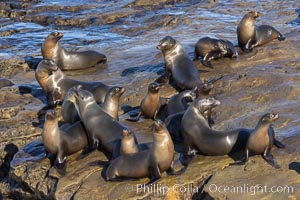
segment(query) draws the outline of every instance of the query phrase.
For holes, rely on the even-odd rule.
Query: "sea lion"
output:
[[[168,115],[172,115],[186,110],[188,108],[189,104],[195,100],[196,96],[196,94],[194,90],[186,90],[172,96],[168,101],[167,108]]]
[[[257,155],[259,154],[272,166],[276,168],[280,168],[278,164],[276,162],[272,154],[271,155],[271,150],[273,146],[274,140],[274,136],[270,135],[270,131],[268,131],[272,123],[279,118],[278,114],[268,113],[262,116],[254,130],[252,131],[247,142],[245,156],[245,158],[241,161],[232,164],[236,165],[236,164],[240,165],[244,164],[248,161],[249,157],[249,152],[251,152]]]
[[[147,143],[143,144],[137,144],[136,141],[134,133],[132,131],[125,129],[122,133],[122,137],[120,151],[120,155],[129,154],[138,153],[136,152],[142,151],[149,148],[152,145]]]
[[[204,117],[201,113],[213,107],[219,106],[220,102],[213,98],[207,98],[205,99],[200,99],[196,100],[189,106],[182,119],[181,126],[181,130],[184,140],[184,146],[185,152],[183,157],[182,162],[185,166],[187,164],[186,159],[189,160],[189,155],[193,155],[197,152],[203,155],[215,156],[222,155],[231,155],[238,152],[245,150],[246,146],[249,136],[253,129],[239,128],[234,130],[226,131],[218,131],[211,129],[209,125]],[[275,140],[273,131],[274,131],[272,127],[269,127],[268,131],[270,136]]]
[[[140,106],[140,111],[135,119],[130,118],[125,120],[134,121],[138,121],[142,115],[146,118],[154,119],[155,120],[161,106],[166,104],[167,102],[167,100],[166,99],[159,96],[159,92],[160,86],[158,83],[154,82],[149,84],[148,89],[146,96],[142,99]]]
[[[97,102],[102,103],[104,99],[107,92],[111,87],[106,85],[101,82],[84,82],[75,80],[68,77],[64,75],[64,74],[53,60],[44,59],[39,63],[37,68],[35,72],[35,77],[39,84],[42,88],[46,95],[49,105],[54,105],[58,103],[63,101],[66,94],[69,89],[74,86],[78,85],[82,85],[82,89],[88,90],[93,93]]]
[[[125,90],[126,89],[122,87],[118,87],[114,86],[108,90],[106,96],[105,94],[105,99],[102,105],[101,106],[105,112],[111,116],[113,118],[117,120],[119,120],[118,114],[120,101],[120,97],[124,94]]]
[[[111,87],[107,92],[105,96],[104,102],[100,105],[103,110],[113,118],[117,120],[119,120],[118,115],[119,107],[119,103],[121,95],[125,93],[125,88],[116,86],[111,86]],[[76,121],[80,120],[80,118],[74,105],[71,101],[67,100],[63,100],[62,106],[61,110],[64,121],[67,122],[72,123]],[[65,99],[73,98],[71,96],[71,92],[73,89],[77,89],[81,88],[81,84],[69,89],[65,97]]]
[[[275,39],[277,39],[280,41],[284,40],[285,38],[281,33],[271,26],[267,25],[265,25],[255,26],[255,22],[258,17],[261,16],[259,12],[250,11],[243,17],[238,26],[237,29],[238,46],[245,52],[250,52],[252,51],[254,47],[263,45]]]
[[[58,42],[63,36],[63,34],[59,32],[52,32],[46,37],[44,42],[42,45],[41,49],[42,55],[44,59],[51,59],[56,62],[60,69],[65,70],[73,70],[84,69],[89,68],[101,63],[105,63],[108,61],[107,60],[106,56],[102,54],[95,51],[86,51],[78,52],[68,51],[64,48],[58,44]]]
[[[88,144],[87,136],[85,131],[83,127],[80,122],[76,122],[76,123],[70,126],[65,126],[65,128],[59,128],[58,125],[59,118],[56,113],[52,110],[48,110],[45,116],[45,121],[42,136],[43,143],[47,151],[52,154],[57,154],[55,166],[59,169],[65,169],[66,157],[79,151],[85,148]]]
[[[113,152],[115,157],[119,156],[120,152],[120,148],[116,149],[114,145],[120,146],[123,130],[127,128],[125,127],[105,112],[97,103],[92,93],[86,90],[80,89],[74,89],[70,91],[69,100],[74,103],[76,109],[87,131],[89,147],[92,149],[98,148],[106,154],[108,158],[112,158]]]
[[[161,83],[165,83],[169,81],[170,77],[172,77],[172,79],[175,83],[176,88],[180,91],[185,90],[191,90],[196,87],[198,88],[197,95],[208,94],[212,87],[213,82],[208,82],[204,83],[200,80],[199,73],[197,68],[193,62],[189,57],[183,48],[180,43],[170,36],[167,36],[160,41],[158,46],[157,44],[157,49],[161,50],[164,58],[165,66],[165,71],[163,75],[155,81]]]
[[[161,174],[165,171],[172,173],[174,172],[173,168],[174,150],[174,145],[170,136],[164,124],[159,120],[154,121],[154,129],[153,136],[154,138],[152,147],[150,149],[139,152],[138,153],[121,155],[117,158],[111,162],[106,171],[106,181],[116,181],[128,178],[140,178],[149,177],[150,181],[146,185],[153,183],[157,181],[161,178]]]
[[[134,137],[132,132],[128,130],[123,130],[122,135],[121,145],[120,150],[120,155],[129,154],[137,153],[139,150],[137,144],[135,142]]]
[[[10,80],[6,78],[0,78],[0,90],[2,87],[6,87],[15,85],[15,83]]]
[[[175,113],[170,115],[165,119],[165,123],[168,130],[171,136],[173,141],[179,143],[183,143],[183,137],[181,131],[181,125],[183,116],[186,110],[187,109],[185,109],[180,112]],[[210,127],[214,124],[214,120],[212,118],[212,109],[215,107],[213,106],[209,107],[208,106],[207,110],[202,110],[201,113],[204,116],[208,123]]]
[[[208,67],[213,68],[211,62],[209,62],[213,59],[215,59],[223,57],[228,57],[232,58],[236,57],[237,53],[237,52],[234,46],[230,41],[226,40],[210,38],[211,37],[205,37],[200,39],[197,43],[195,47],[194,56],[194,61],[198,59],[199,55],[202,59],[202,64]]]

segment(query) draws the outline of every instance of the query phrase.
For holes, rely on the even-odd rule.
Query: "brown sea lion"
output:
[[[140,106],[140,111],[138,115],[135,119],[127,119],[125,120],[134,121],[138,121],[142,115],[146,118],[154,119],[155,120],[161,106],[166,104],[167,103],[167,99],[160,97],[159,94],[160,85],[159,84],[154,82],[155,83],[150,83],[148,87],[148,91],[146,95],[142,100]]]
[[[110,86],[112,87],[108,90],[103,103],[101,104],[100,105],[103,110],[113,118],[117,120],[119,120],[118,115],[119,107],[119,103],[121,95],[125,93],[125,88],[116,86]],[[61,110],[64,121],[67,122],[72,123],[76,121],[80,120],[80,118],[74,105],[71,101],[67,100],[63,100],[62,106]],[[73,88],[69,89],[65,97],[65,99],[73,98],[70,95],[72,90],[81,88],[81,86],[79,85]]]
[[[88,144],[87,135],[80,121],[70,126],[66,126],[63,128],[59,128],[58,125],[59,118],[56,113],[52,110],[48,110],[45,116],[45,121],[42,136],[43,143],[46,149],[49,153],[57,155],[56,162],[55,166],[60,169],[64,169],[65,167],[67,155],[68,156],[75,153],[85,148]]]
[[[153,134],[154,138],[152,147],[150,149],[139,152],[138,153],[121,155],[117,158],[111,162],[106,172],[106,181],[116,181],[128,178],[140,178],[149,177],[150,179],[149,184],[153,183],[157,181],[161,178],[161,174],[165,171],[172,173],[174,172],[173,168],[174,150],[174,145],[170,136],[165,126],[161,121],[157,120],[154,124],[154,130]]]
[[[58,42],[63,36],[63,34],[59,32],[52,32],[46,37],[44,42],[42,45],[41,49],[42,55],[44,59],[51,59],[56,62],[60,69],[65,70],[73,70],[84,69],[89,68],[101,63],[105,63],[108,61],[107,60],[106,56],[102,54],[95,51],[86,51],[78,52],[68,51],[64,48],[58,44]]]
[[[121,145],[120,150],[120,155],[129,154],[138,153],[136,152],[142,151],[149,148],[152,145],[147,143],[143,144],[137,144],[136,141],[135,136],[133,132],[129,130],[123,130],[122,135]]]
[[[220,58],[223,57],[228,57],[233,58],[237,56],[237,52],[234,46],[230,41],[221,39],[216,39],[208,37],[205,37],[200,39],[197,43],[195,47],[194,57],[194,61],[198,59],[199,55],[202,59],[202,64],[208,67],[213,68],[210,61],[214,59]]]
[[[285,38],[281,33],[271,26],[267,25],[265,25],[255,26],[255,22],[258,17],[261,16],[259,12],[250,11],[250,12],[245,15],[244,16],[240,22],[237,28],[237,30],[238,46],[245,52],[250,52],[252,51],[254,47],[263,45],[275,39],[277,39],[280,41],[284,40]]]
[[[212,87],[214,82],[220,78],[213,81],[209,81],[205,83],[202,82],[199,76],[199,73],[197,68],[193,62],[189,57],[183,48],[180,43],[170,36],[166,36],[166,37],[162,39],[157,47],[157,49],[161,50],[164,58],[165,66],[165,71],[164,75],[157,79],[156,81],[160,83],[164,83],[168,82],[171,77],[174,82],[176,87],[179,91],[186,90],[191,90],[197,87],[198,88],[197,95],[198,96],[205,94],[208,94]]]
[[[0,90],[2,87],[6,87],[15,85],[15,83],[10,80],[6,78],[0,78]]]
[[[254,130],[252,131],[247,142],[246,150],[246,154],[244,160],[234,163],[232,164],[236,164],[240,165],[244,164],[248,161],[249,157],[249,152],[258,155],[260,154],[270,165],[276,168],[280,168],[278,164],[276,162],[272,154],[271,155],[271,150],[273,146],[274,140],[274,138],[270,133],[269,129],[273,122],[279,118],[278,114],[268,113],[262,116]]]
[[[84,82],[75,80],[65,76],[63,72],[59,69],[56,63],[52,60],[44,59],[39,63],[37,68],[35,74],[36,79],[42,88],[46,95],[49,105],[54,105],[59,102],[62,102],[68,90],[74,86],[78,85],[82,85],[82,89],[88,90],[93,93],[97,102],[102,103],[104,99],[107,92],[111,87],[106,85],[101,82]]]

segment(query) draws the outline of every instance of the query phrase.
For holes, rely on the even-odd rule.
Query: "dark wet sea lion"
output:
[[[15,83],[14,83],[10,80],[6,78],[0,78],[0,90],[2,87],[6,87],[15,85]]]
[[[119,103],[121,95],[125,93],[125,88],[116,86],[110,86],[112,87],[108,90],[103,103],[101,104],[100,105],[103,110],[113,118],[117,120],[118,120]],[[72,123],[76,121],[80,120],[80,118],[74,105],[70,100],[64,100],[62,104],[61,111],[64,121],[67,122]],[[73,88],[69,89],[65,97],[65,99],[73,98],[71,96],[71,91],[74,89],[80,89],[82,85],[78,85]]]
[[[159,96],[159,92],[160,86],[158,83],[150,83],[148,87],[148,90],[146,95],[142,100],[140,106],[140,111],[138,115],[135,119],[128,119],[126,120],[133,121],[138,121],[142,115],[146,118],[154,119],[155,120],[161,106],[166,104],[167,102],[167,100],[166,99]]]
[[[157,49],[161,50],[164,58],[165,66],[165,71],[164,75],[157,79],[157,82],[165,83],[169,81],[170,77],[174,80],[176,86],[180,91],[185,90],[191,90],[197,87],[198,89],[198,94],[208,94],[212,87],[212,83],[210,84],[205,84],[200,80],[199,73],[197,68],[193,62],[189,57],[183,48],[180,43],[170,36],[166,36],[166,37],[162,39],[157,47]]]
[[[246,146],[249,136],[253,129],[239,128],[234,130],[226,131],[217,131],[210,128],[206,120],[202,114],[204,111],[216,106],[221,103],[213,98],[203,99],[195,100],[189,107],[185,113],[182,119],[181,127],[182,133],[184,140],[185,156],[183,162],[184,165],[185,160],[188,156],[193,154],[197,152],[203,155],[215,156],[222,155],[233,154],[245,150]],[[268,132],[270,132],[270,137],[274,138],[273,128],[269,126]]]
[[[124,178],[140,178],[149,177],[150,179],[149,184],[153,183],[157,181],[161,178],[161,175],[164,171],[173,172],[173,165],[172,165],[174,157],[174,145],[170,136],[165,126],[161,121],[157,120],[154,124],[154,131],[153,135],[154,137],[153,144],[151,148],[134,154],[128,154],[122,155],[117,158],[111,162],[106,172],[106,180],[115,181],[121,180]]]
[[[82,122],[77,122],[70,126],[66,126],[63,128],[58,128],[58,124],[59,118],[53,110],[48,110],[45,116],[45,121],[42,136],[43,143],[47,151],[52,154],[57,154],[56,163],[56,167],[61,169],[65,168],[66,157],[79,151],[85,148],[88,144],[87,136],[85,131],[81,123]]]
[[[222,57],[228,57],[232,58],[237,56],[237,52],[233,44],[229,41],[228,40],[216,39],[208,37],[205,37],[200,39],[197,43],[195,47],[194,58],[194,60],[197,60],[199,56],[202,58],[202,64],[208,67],[212,67],[210,60],[215,59]]]
[[[78,85],[82,85],[82,88],[91,92],[92,92],[95,97],[96,101],[100,103],[104,101],[105,96],[107,92],[111,87],[104,84],[100,82],[88,82],[78,81],[65,76],[63,72],[59,69],[56,63],[52,60],[43,59],[39,64],[37,68],[35,74],[36,79],[42,88],[46,95],[49,104],[54,105],[58,102],[62,102],[68,90],[74,86]]]
[[[172,96],[168,101],[167,107],[168,113],[168,115],[172,115],[186,110],[188,108],[189,104],[195,100],[196,96],[195,91],[191,90],[186,90]]]
[[[259,12],[250,11],[250,12],[245,15],[244,16],[240,22],[237,28],[237,30],[238,46],[245,52],[251,52],[254,47],[263,45],[275,39],[277,39],[280,41],[284,40],[285,38],[281,33],[271,26],[267,25],[265,25],[255,26],[255,22],[258,17],[261,16]]]
[[[52,32],[46,37],[44,42],[42,45],[41,49],[42,55],[44,59],[51,59],[55,61],[59,67],[63,70],[73,70],[84,69],[89,68],[101,63],[105,63],[108,61],[107,60],[106,56],[102,54],[95,51],[86,51],[78,52],[68,51],[58,44],[58,42],[63,36],[63,34],[59,32]]]
[[[278,164],[276,162],[272,154],[271,155],[271,150],[273,146],[274,140],[274,138],[270,133],[269,129],[272,123],[279,118],[278,114],[267,113],[261,117],[257,125],[253,131],[251,133],[247,142],[245,157],[245,159],[239,162],[233,163],[234,164],[244,164],[248,161],[249,157],[249,152],[258,155],[260,154],[270,165],[276,168],[280,168]]]
[[[97,103],[92,93],[86,90],[80,89],[75,89],[70,92],[70,96],[68,100],[73,102],[87,132],[89,144],[90,148],[94,149],[98,147],[101,150],[111,159],[113,152],[115,157],[119,156],[120,152],[120,148],[116,149],[115,146],[116,144],[119,148],[121,142],[123,130],[127,128],[114,119],[103,110]]]

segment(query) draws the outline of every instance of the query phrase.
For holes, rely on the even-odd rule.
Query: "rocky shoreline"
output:
[[[297,7],[297,3],[265,5],[248,2],[231,4],[214,1],[188,3],[181,7],[177,5],[178,1],[156,1],[155,5],[148,6],[147,1],[140,0],[136,1],[123,1],[119,4],[111,3],[107,12],[89,11],[96,6],[89,4],[85,6],[76,5],[72,6],[43,5],[36,9],[41,1],[26,1],[14,3],[8,1],[0,3],[1,23],[5,27],[0,29],[0,57],[4,56],[0,63],[0,77],[12,79],[17,85],[0,88],[0,159],[0,199],[108,199],[239,199],[243,198],[290,199],[300,199],[299,157],[300,153],[300,123],[299,116],[300,88],[299,24],[296,19],[298,14],[291,7]],[[162,71],[162,56],[154,47],[162,37],[171,33],[182,42],[191,56],[195,41],[190,38],[199,37],[198,31],[208,34],[212,32],[218,37],[226,27],[222,22],[212,24],[202,12],[208,11],[225,14],[229,13],[233,6],[233,15],[240,16],[244,10],[256,8],[267,11],[276,10],[275,14],[265,16],[283,31],[287,38],[284,42],[275,41],[257,49],[251,54],[240,54],[236,61],[225,58],[213,61],[214,69],[209,69],[196,62],[201,72],[201,79],[207,79],[224,73],[224,78],[215,84],[212,95],[223,103],[215,110],[214,117],[216,123],[212,128],[220,130],[242,127],[253,127],[262,113],[273,111],[281,115],[275,126],[276,137],[283,141],[287,148],[271,150],[282,168],[275,169],[266,164],[260,156],[251,157],[247,166],[228,166],[233,160],[226,156],[215,157],[199,156],[191,164],[186,172],[181,176],[169,176],[164,174],[161,181],[149,191],[138,190],[138,185],[147,182],[146,178],[139,181],[118,183],[105,181],[101,175],[102,167],[98,162],[107,158],[100,152],[95,152],[82,160],[76,160],[78,154],[68,157],[67,176],[61,178],[51,166],[53,159],[46,157],[45,150],[40,141],[43,124],[43,115],[39,115],[41,110],[45,105],[45,97],[34,79],[34,71],[25,60],[25,56],[40,57],[39,42],[35,41],[30,45],[12,47],[18,43],[10,38],[28,31],[24,29],[5,28],[17,22],[36,23],[46,27],[50,26],[69,31],[73,27],[87,28],[95,26],[107,26],[111,33],[123,35],[127,38],[117,43],[115,38],[106,43],[101,39],[94,41],[83,38],[71,44],[66,44],[75,40],[66,38],[65,44],[69,47],[88,45],[92,47],[100,42],[104,43],[101,50],[110,55],[107,67],[94,73],[94,69],[84,74],[69,74],[78,79],[89,80],[103,80],[108,84],[123,84],[127,89],[121,100],[121,104],[138,105],[146,90],[148,83],[156,79]],[[149,127],[153,121],[145,120],[135,124],[125,121],[121,114],[121,122],[137,133],[139,142],[148,142],[152,140]],[[215,191],[215,186],[222,186],[220,190],[224,190],[225,186],[236,187],[246,185],[251,186],[260,185],[258,192],[236,192]],[[160,90],[163,96],[168,97],[176,92],[172,87],[166,85]],[[186,14],[166,14],[164,9],[170,9],[175,5]],[[31,87],[31,91],[24,91],[18,86],[26,84]],[[285,186],[293,188],[293,192],[281,191]],[[279,186],[280,191],[270,191],[272,186]],[[78,18],[71,18],[69,13],[77,13]],[[189,26],[190,36],[182,31]],[[226,35],[234,41],[235,33]],[[235,29],[236,22],[227,22]],[[264,192],[260,187],[267,186],[268,191]],[[59,17],[55,17],[55,11],[61,12]],[[292,21],[296,26],[285,25]],[[195,25],[195,19],[203,23]],[[133,41],[126,37],[138,38]],[[159,9],[160,13],[150,13]],[[180,168],[178,161],[175,168]],[[93,28],[85,30],[92,32]],[[39,29],[34,35],[42,31]],[[119,47],[118,52],[114,51]],[[217,30],[217,34],[212,30]]]

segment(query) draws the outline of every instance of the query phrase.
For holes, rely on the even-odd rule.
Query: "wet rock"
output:
[[[15,183],[15,184],[11,191],[10,195],[16,195],[20,192],[19,188],[30,193],[31,197],[41,199],[46,198],[50,198],[53,194],[55,186],[56,180],[52,178],[47,176],[48,171],[50,167],[50,160],[47,158],[45,158],[46,152],[41,140],[37,140],[30,143],[22,149],[17,153],[15,154],[14,158],[11,162],[10,177]],[[26,197],[29,194],[24,193]]]
[[[230,166],[223,170],[216,173],[207,184],[205,190],[210,197],[214,199],[254,199],[300,199],[299,182],[299,172],[296,171],[300,169],[294,168],[290,169],[290,165],[295,166],[295,163],[300,160],[300,136],[295,136],[284,139],[283,142],[287,147],[284,149],[274,149],[273,154],[281,168],[279,170],[272,167],[263,160],[260,155],[251,157],[245,166]]]

